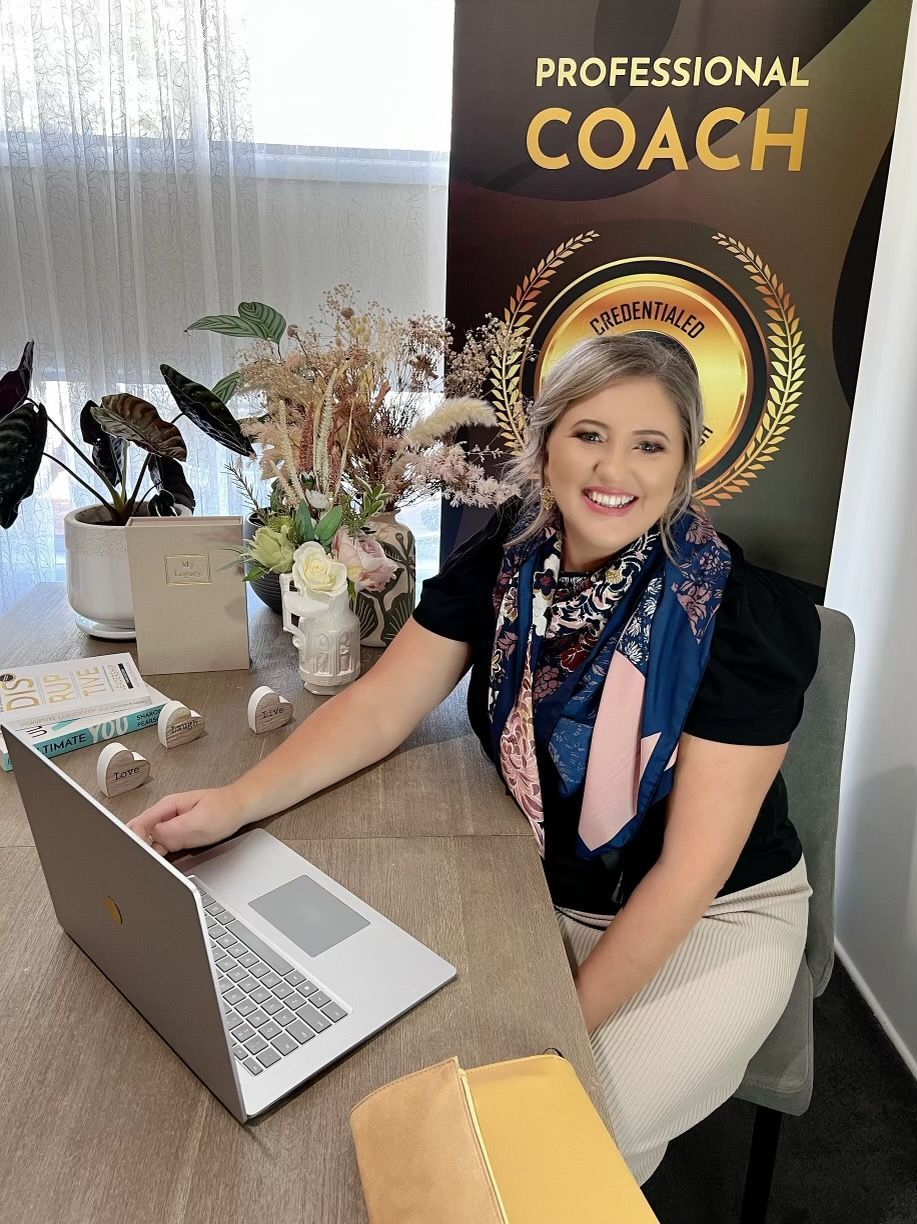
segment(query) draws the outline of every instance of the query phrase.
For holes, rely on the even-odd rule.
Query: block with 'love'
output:
[[[108,797],[113,797],[137,788],[145,783],[150,775],[150,762],[140,754],[127,749],[120,743],[116,742],[107,745],[100,753],[97,764],[97,782],[100,790]]]

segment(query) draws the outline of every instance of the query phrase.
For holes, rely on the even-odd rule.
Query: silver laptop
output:
[[[252,830],[201,853],[167,862],[15,731],[2,729],[58,921],[64,930],[241,1123],[262,1112],[454,978],[457,970],[264,830]]]

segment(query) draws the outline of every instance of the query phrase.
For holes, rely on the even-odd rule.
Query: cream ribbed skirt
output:
[[[769,881],[718,898],[651,981],[594,1032],[592,1044],[617,1143],[638,1182],[644,1183],[660,1164],[669,1141],[703,1119],[736,1091],[752,1058],[779,1019],[789,999],[805,944],[810,891],[803,859],[792,871]],[[571,964],[581,963],[597,943],[610,919],[560,909],[557,914]]]

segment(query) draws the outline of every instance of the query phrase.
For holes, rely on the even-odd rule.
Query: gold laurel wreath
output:
[[[802,393],[805,353],[803,334],[796,308],[780,279],[759,256],[739,240],[718,232],[711,237],[742,263],[762,297],[769,320],[767,340],[771,371],[764,412],[753,436],[735,465],[697,493],[702,503],[715,506],[741,492],[776,455],[793,420]],[[541,292],[568,257],[600,236],[591,229],[568,240],[549,252],[528,274],[516,288],[505,311],[490,370],[498,432],[510,451],[520,451],[524,445],[527,426],[521,392],[521,372],[529,344],[529,323]]]
[[[698,496],[702,504],[715,506],[741,492],[773,458],[778,451],[793,419],[802,393],[805,353],[805,346],[799,318],[789,295],[776,273],[742,242],[728,235],[716,232],[712,239],[735,256],[747,271],[764,300],[765,312],[770,319],[767,338],[771,372],[765,408],[754,434],[736,464],[710,484],[699,489]]]
[[[520,387],[522,366],[525,359],[532,313],[541,291],[553,277],[566,259],[599,236],[596,231],[591,230],[567,240],[551,251],[534,267],[516,288],[504,312],[498,342],[492,355],[490,372],[495,412],[500,435],[511,451],[520,451],[524,444],[527,426]]]

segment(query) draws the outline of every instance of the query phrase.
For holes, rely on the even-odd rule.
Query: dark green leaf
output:
[[[205,316],[189,326],[186,330],[206,330],[229,336],[251,338],[263,338],[262,333],[251,323],[237,316],[225,314]]]
[[[151,403],[128,393],[118,393],[103,397],[99,406],[90,406],[90,413],[106,432],[116,437],[132,442],[152,454],[182,460],[188,458],[183,438],[176,426],[164,420]]]
[[[298,507],[296,513],[296,524],[303,542],[312,542],[315,538],[314,525],[309,508],[307,503],[303,502]]]
[[[241,380],[241,373],[237,371],[226,376],[215,384],[213,391],[214,395],[225,404],[227,404],[235,392]]]
[[[150,477],[160,492],[167,492],[177,505],[193,511],[196,505],[195,494],[186,480],[182,466],[179,462],[171,458],[154,456],[150,461],[149,468]]]
[[[164,379],[172,395],[183,414],[205,433],[231,451],[247,456],[254,456],[254,451],[250,441],[242,433],[238,424],[224,404],[212,391],[188,378],[164,363],[160,368]]]
[[[337,505],[328,510],[319,520],[315,529],[315,538],[324,545],[329,544],[340,526],[342,518],[342,507]]]
[[[99,406],[90,400],[85,404],[80,417],[80,430],[83,441],[92,446],[91,460],[104,474],[113,485],[120,482],[125,443],[122,439],[105,432],[92,414],[92,409]]]
[[[48,424],[46,411],[42,405],[35,406],[29,403],[22,405],[0,419],[0,527],[7,529],[15,522],[21,502],[32,493],[36,476],[39,469],[46,440]]]
[[[169,491],[161,488],[158,493],[148,499],[147,506],[150,515],[156,517],[173,517],[178,516],[179,512],[175,499]]]
[[[19,408],[28,395],[31,384],[34,342],[30,340],[25,345],[18,367],[5,373],[0,380],[0,419]]]
[[[411,598],[407,592],[403,592],[395,597],[390,608],[384,611],[383,615],[384,621],[381,637],[384,645],[388,645],[408,620],[413,610]]]
[[[377,624],[377,611],[381,606],[378,601],[369,597],[363,592],[358,592],[355,611],[360,622],[361,632],[361,640],[369,637],[375,632]]]
[[[279,344],[286,331],[286,321],[280,313],[271,307],[259,302],[241,302],[238,307],[240,319],[259,329],[257,334],[263,338],[271,340]]]
[[[395,543],[380,540],[379,544],[387,558],[402,566],[408,565],[408,557],[406,551],[397,547],[400,542],[396,537]]]

